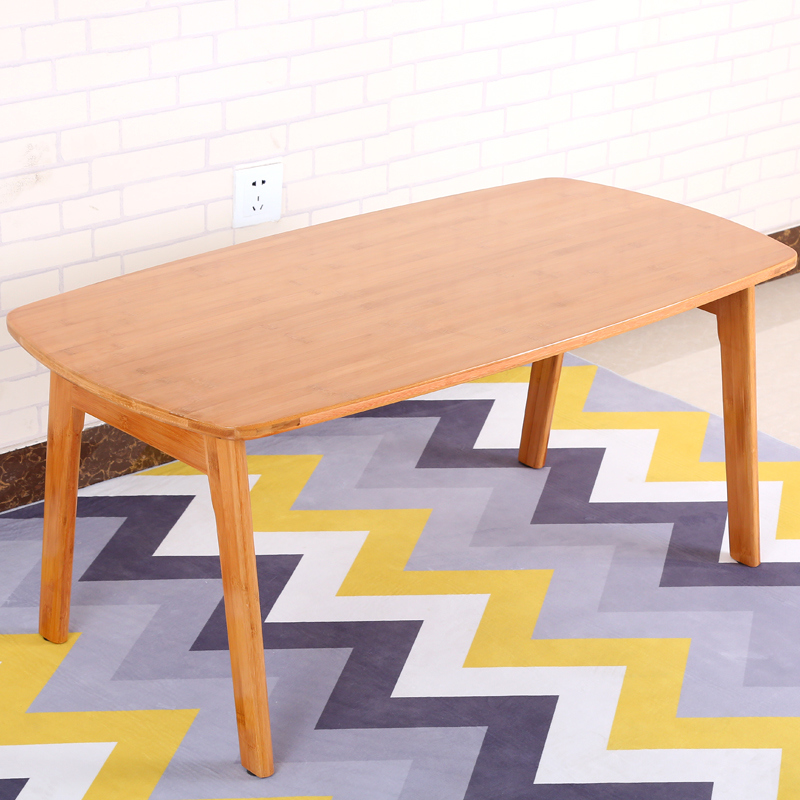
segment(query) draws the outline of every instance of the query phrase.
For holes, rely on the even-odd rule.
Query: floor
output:
[[[713,413],[722,414],[721,384],[718,346],[714,316],[700,310],[693,310],[672,318],[572,351],[577,355],[647,387],[665,392]],[[760,285],[756,288],[757,306],[757,369],[759,430],[800,448],[800,367],[797,357],[800,352],[800,273]]]

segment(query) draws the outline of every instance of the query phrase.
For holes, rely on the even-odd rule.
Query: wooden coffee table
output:
[[[216,518],[242,765],[259,777],[273,772],[245,440],[306,426],[533,362],[519,461],[534,467],[543,467],[563,351],[699,306],[716,314],[721,347],[731,554],[745,565],[759,564],[754,342],[754,285],[791,269],[797,259],[793,250],[752,230],[693,209],[635,193],[567,179],[545,179],[444,198],[319,225],[239,245],[106,281],[16,309],[7,318],[12,335],[51,371],[40,633],[54,643],[67,639],[81,429],[85,411],[208,473]]]

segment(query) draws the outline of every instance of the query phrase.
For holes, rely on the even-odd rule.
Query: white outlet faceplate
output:
[[[280,219],[282,207],[282,183],[283,167],[281,159],[239,166],[234,169],[234,195],[233,228],[243,227]]]

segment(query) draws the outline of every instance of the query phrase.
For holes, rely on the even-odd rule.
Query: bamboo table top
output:
[[[568,179],[544,179],[433,200],[292,231],[119,277],[18,308],[8,315],[9,331],[27,350],[50,369],[100,397],[155,420],[223,438],[249,439],[378,406],[543,358],[703,304],[788,271],[797,260],[793,250],[757,232],[697,210],[636,193]]]

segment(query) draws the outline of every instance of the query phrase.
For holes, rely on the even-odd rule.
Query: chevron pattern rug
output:
[[[277,773],[263,781],[246,774],[239,762],[213,516],[205,478],[179,462],[96,485],[80,492],[71,638],[66,645],[50,645],[36,636],[42,504],[0,515],[0,800],[228,800],[248,798],[338,800],[797,800],[800,790],[800,452],[765,436],[760,441],[763,566],[750,570],[728,558],[721,420],[572,357],[563,372],[546,469],[530,470],[515,460],[529,371],[520,369],[352,417],[250,443],[249,463]]]

